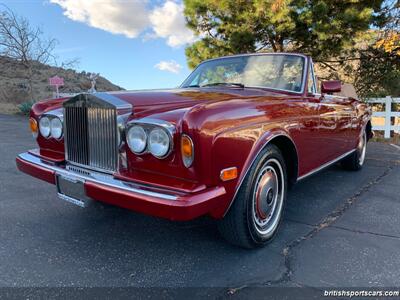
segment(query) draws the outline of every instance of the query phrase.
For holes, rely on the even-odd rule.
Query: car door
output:
[[[335,159],[348,151],[348,146],[350,141],[352,121],[352,109],[337,97],[335,96],[325,94],[321,96],[319,108],[320,122],[319,130],[320,132],[322,146],[325,150],[326,161],[330,161]]]
[[[309,173],[323,164],[326,160],[326,156],[324,148],[321,149],[320,122],[319,109],[320,103],[320,96],[316,92],[316,82],[314,76],[312,61],[310,60],[308,68],[307,81],[307,90],[301,103],[302,109],[301,108],[302,113],[299,119],[300,125],[299,133],[302,137],[300,147],[298,147],[299,155],[301,159],[299,163],[299,168],[302,172],[302,175]]]
[[[335,159],[346,152],[348,149],[351,137],[352,123],[352,114],[353,116],[352,106],[342,98],[336,96],[324,94],[323,95],[317,92],[317,84],[315,78],[313,65],[310,62],[308,81],[308,88],[307,99],[318,104],[318,110],[319,120],[317,133],[317,142],[318,144],[316,153],[319,164],[322,165]]]

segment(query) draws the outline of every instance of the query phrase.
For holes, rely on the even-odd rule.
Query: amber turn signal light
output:
[[[30,128],[33,136],[35,139],[38,135],[38,124],[36,120],[34,118],[30,118],[29,121]]]
[[[232,180],[236,178],[237,178],[238,172],[236,167],[230,167],[232,168],[223,169],[220,174],[220,177],[222,181],[227,181]]]
[[[190,137],[186,135],[182,135],[181,140],[181,149],[182,159],[185,166],[185,167],[189,168],[192,164],[194,159],[194,147],[193,142]]]

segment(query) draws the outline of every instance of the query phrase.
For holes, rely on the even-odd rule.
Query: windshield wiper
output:
[[[245,88],[245,85],[241,83],[237,83],[223,82],[218,82],[216,83],[211,83],[202,85],[199,87],[215,86],[221,86],[219,85],[228,86],[234,86],[242,88]]]

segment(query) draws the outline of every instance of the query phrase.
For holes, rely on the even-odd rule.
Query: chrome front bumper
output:
[[[57,175],[86,182],[87,181],[111,188],[129,192],[131,193],[173,201],[178,200],[179,195],[154,191],[158,188],[151,188],[151,190],[145,186],[116,179],[111,175],[71,166],[65,168],[44,160],[27,152],[18,155],[18,158],[24,161],[35,165],[43,169],[46,169],[53,172]]]
[[[223,186],[210,187],[200,191],[188,192],[183,192],[173,189],[163,188],[155,186],[121,180],[111,175],[85,169],[70,165],[56,164],[44,159],[32,152],[27,152],[17,156],[16,163],[19,170],[32,176],[53,184],[57,185],[59,196],[60,194],[59,178],[62,177],[73,182],[80,182],[81,187],[76,186],[78,189],[74,191],[84,195],[93,200],[104,202],[146,214],[166,218],[172,220],[187,221],[208,214],[216,218],[222,217],[229,199]],[[63,199],[80,205],[70,200],[84,200],[82,199],[67,199],[65,195],[61,194]]]

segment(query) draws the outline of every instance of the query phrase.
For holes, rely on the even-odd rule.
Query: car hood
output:
[[[286,93],[269,91],[264,89],[258,88],[214,87],[213,87],[211,88],[190,88],[174,89],[152,90],[128,91],[108,92],[106,93],[124,101],[132,105],[133,110],[130,119],[135,119],[147,117],[162,119],[173,123],[178,122],[181,117],[189,110],[196,106],[211,107],[216,103],[221,103],[250,101],[256,101],[262,99],[263,102],[267,101],[278,100],[283,98],[294,97]],[[34,108],[34,113],[38,114],[62,107],[62,103],[69,98],[60,98],[62,99],[47,100],[37,103]],[[120,111],[121,114],[126,112]]]
[[[237,88],[233,87],[231,88],[196,88],[192,89],[188,88],[176,89],[152,90],[133,91],[111,92],[108,93],[134,105],[139,106],[147,106],[163,104],[192,103],[208,101],[217,101],[234,99],[246,97],[274,96],[282,95],[282,93],[268,91],[260,89],[250,88]]]
[[[215,102],[246,99],[247,100],[256,99],[262,97],[264,101],[273,98],[275,99],[288,96],[281,93],[268,91],[262,89],[248,88],[228,88],[193,88],[156,90],[112,92],[110,94],[132,104],[135,118],[141,117],[145,117],[149,115],[164,113],[176,110],[183,112],[199,104],[209,104]]]

